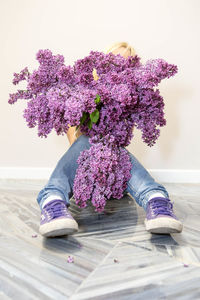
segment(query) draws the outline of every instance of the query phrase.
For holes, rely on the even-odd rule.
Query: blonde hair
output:
[[[125,54],[128,50],[129,51],[131,56],[135,56],[136,54],[136,52],[134,48],[126,42],[119,42],[115,43],[111,46],[105,49],[104,53],[108,54],[108,53],[113,51],[122,47],[124,48],[124,52]]]

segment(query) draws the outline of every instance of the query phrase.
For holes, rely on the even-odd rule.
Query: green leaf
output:
[[[86,119],[88,115],[89,114],[85,112],[84,111],[80,120],[80,124],[83,124]]]
[[[97,122],[99,118],[99,110],[97,109],[90,114],[90,118],[93,123],[97,123]]]
[[[88,128],[91,129],[92,127],[92,123],[91,118],[88,122]]]
[[[101,95],[97,94],[95,100],[96,105],[97,104],[101,101],[100,96]]]

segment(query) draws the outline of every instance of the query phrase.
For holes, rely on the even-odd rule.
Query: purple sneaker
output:
[[[78,224],[69,212],[65,201],[60,199],[56,199],[47,203],[43,208],[41,212],[40,224],[39,231],[41,235],[48,237],[52,237],[64,235],[71,234],[77,231],[78,231]]]
[[[170,199],[162,197],[156,197],[151,199],[150,199],[147,204],[146,215],[145,221],[144,221],[146,228],[146,230],[152,233],[166,234],[173,233],[181,232],[183,228],[183,224],[182,223],[176,216],[173,211],[173,204],[170,200]]]

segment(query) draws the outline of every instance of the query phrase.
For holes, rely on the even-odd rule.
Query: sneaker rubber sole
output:
[[[39,233],[44,236],[47,237],[53,237],[65,235],[72,234],[78,231],[78,224],[74,219],[62,218],[58,218],[53,220],[48,223],[39,226]]]
[[[179,233],[181,232],[183,228],[183,224],[178,220],[176,220],[170,217],[161,217],[159,218],[158,218],[150,220],[145,219],[144,221],[146,229],[148,232],[162,234]]]

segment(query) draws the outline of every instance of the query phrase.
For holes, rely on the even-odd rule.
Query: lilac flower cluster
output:
[[[164,101],[158,89],[154,90],[161,80],[174,76],[177,72],[177,66],[160,59],[148,60],[146,64],[142,65],[137,55],[125,58],[119,54],[115,55],[111,53],[106,54],[96,51],[91,51],[89,55],[76,61],[73,66],[65,66],[63,55],[53,55],[49,49],[37,51],[36,58],[40,64],[37,70],[30,73],[26,67],[19,74],[14,73],[13,85],[23,80],[27,80],[27,90],[19,90],[11,95],[8,101],[11,105],[19,99],[27,99],[27,107],[23,114],[29,127],[38,127],[38,136],[45,137],[54,129],[58,135],[65,134],[70,126],[77,126],[82,133],[90,137],[89,141],[92,145],[89,150],[82,151],[78,159],[79,167],[76,173],[73,189],[76,203],[85,208],[87,200],[91,200],[97,211],[103,211],[107,199],[112,196],[120,199],[130,176],[131,164],[125,147],[130,144],[133,135],[132,130],[134,126],[142,131],[142,139],[149,146],[153,146],[161,133],[157,126],[164,126],[166,122],[164,115]]]
[[[122,147],[116,147],[113,136],[111,136],[108,143],[103,139],[91,146],[88,150],[82,151],[77,160],[79,166],[76,172],[74,183],[74,197],[76,200],[76,204],[82,207],[87,207],[87,200],[91,200],[92,204],[97,208],[94,210],[99,212],[103,211],[107,200],[112,196],[117,199],[121,198],[131,176],[130,171],[132,167],[127,150]]]

